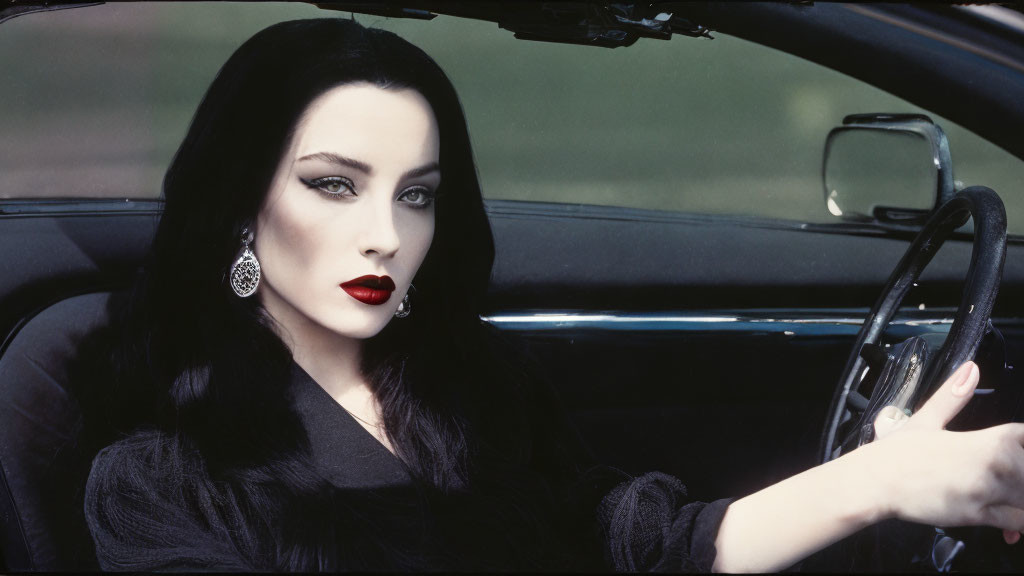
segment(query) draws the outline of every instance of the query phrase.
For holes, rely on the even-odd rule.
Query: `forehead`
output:
[[[385,155],[394,156],[396,160],[425,163],[437,160],[439,144],[438,128],[431,106],[420,93],[411,89],[386,89],[367,83],[355,83],[335,87],[318,97],[307,107],[296,127],[294,145],[297,157],[318,152],[334,152],[359,159],[363,156]]]

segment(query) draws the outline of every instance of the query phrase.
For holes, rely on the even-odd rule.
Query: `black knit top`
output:
[[[108,571],[260,571],[238,519],[229,517],[224,506],[205,495],[211,491],[191,489],[199,483],[211,483],[200,458],[190,467],[166,466],[166,459],[183,457],[162,452],[158,431],[140,431],[102,450],[94,460],[86,489],[85,512],[101,568]],[[477,504],[460,511],[459,527],[440,538],[431,534],[435,524],[414,478],[402,462],[375,439],[300,368],[294,366],[292,383],[295,406],[305,425],[314,461],[325,479],[360,502],[375,502],[363,528],[358,517],[341,525],[339,531],[352,543],[381,538],[393,541],[382,547],[352,544],[353,568],[390,570],[418,566],[425,569],[492,568],[516,567],[498,558],[507,551],[487,548],[488,531],[501,531],[501,523],[487,522],[488,510]],[[652,473],[617,484],[587,513],[594,528],[596,558],[583,558],[572,565],[630,571],[709,571],[715,557],[714,541],[729,500],[721,500],[709,504],[688,501],[683,483],[665,474]],[[459,562],[472,554],[490,556],[495,564]],[[417,557],[416,563],[395,563],[396,549]],[[180,471],[172,477],[163,471],[172,469]]]

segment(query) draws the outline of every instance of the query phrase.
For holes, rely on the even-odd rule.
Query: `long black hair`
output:
[[[333,540],[349,538],[338,533],[338,495],[314,472],[302,423],[288,399],[292,357],[256,298],[236,298],[226,280],[244,228],[255,220],[300,116],[314,99],[335,86],[365,81],[385,89],[413,89],[426,97],[439,126],[442,182],[435,210],[435,237],[415,280],[414,311],[407,319],[393,322],[364,345],[363,367],[382,409],[385,429],[397,453],[420,483],[452,500],[482,497],[506,531],[533,540],[543,537],[557,491],[543,473],[561,466],[555,444],[536,441],[559,421],[545,392],[522,383],[531,379],[515,361],[502,361],[479,318],[494,253],[464,116],[453,86],[436,63],[422,51],[394,34],[338,18],[283,22],[263,30],[244,43],[224,65],[206,94],[164,179],[165,206],[146,266],[117,322],[106,393],[94,394],[91,411],[105,427],[93,426],[92,441],[99,446],[143,429],[173,456],[160,460],[184,477],[200,468],[215,482],[207,489],[230,492],[213,499],[232,508],[224,514],[241,519],[236,544],[253,555],[256,568],[307,569],[347,567]],[[188,464],[187,454],[200,454],[202,465]],[[531,555],[518,548],[511,554],[522,561]],[[460,523],[469,504],[450,516]],[[442,284],[460,287],[456,296]]]

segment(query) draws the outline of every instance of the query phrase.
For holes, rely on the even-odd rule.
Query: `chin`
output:
[[[319,323],[329,330],[341,336],[356,339],[366,339],[374,337],[382,331],[392,318],[392,313],[385,314],[385,310],[377,313],[355,315],[347,314],[343,316],[326,319]]]

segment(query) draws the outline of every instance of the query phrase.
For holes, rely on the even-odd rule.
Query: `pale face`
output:
[[[255,226],[254,251],[263,271],[258,294],[268,313],[289,333],[325,330],[339,336],[360,339],[376,336],[391,319],[431,245],[434,228],[433,198],[440,183],[438,130],[433,113],[425,98],[413,89],[385,90],[364,82],[335,87],[312,102],[297,127],[291,146],[282,159]]]

